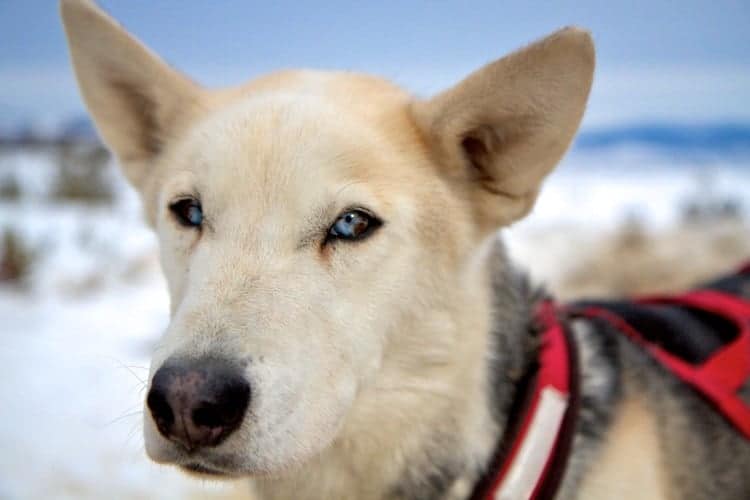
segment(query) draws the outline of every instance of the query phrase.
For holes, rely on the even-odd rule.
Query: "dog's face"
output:
[[[476,238],[471,224],[456,227],[459,242],[437,241],[447,213],[463,211],[463,207],[447,196],[445,184],[429,173],[430,164],[414,137],[398,137],[406,125],[403,95],[390,91],[399,106],[387,100],[358,111],[355,103],[339,103],[324,94],[336,95],[337,78],[305,73],[285,76],[278,85],[286,88],[278,93],[248,92],[242,99],[199,122],[163,159],[164,177],[153,185],[153,216],[159,237],[163,267],[171,289],[173,317],[152,362],[154,371],[170,359],[218,357],[237,363],[252,390],[245,421],[227,442],[207,453],[228,453],[242,470],[277,470],[320,450],[332,441],[357,395],[377,377],[388,337],[402,327],[413,301],[424,300],[422,289],[429,283],[438,247],[454,252]],[[157,460],[181,460],[181,448],[164,439],[147,417],[147,451]],[[362,83],[380,93],[382,86],[366,81]],[[380,113],[391,115],[381,123],[372,122]],[[444,272],[454,274],[458,270],[443,266]],[[368,102],[366,92],[357,96]]]
[[[582,115],[593,72],[593,49],[588,34],[568,28],[490,65],[434,99],[419,101],[380,79],[344,73],[294,72],[275,74],[237,88],[211,92],[192,83],[161,62],[91,4],[73,0],[63,2],[63,14],[80,87],[99,130],[143,200],[149,219],[159,235],[162,263],[171,294],[172,320],[154,354],[145,422],[147,452],[156,461],[178,464],[191,471],[235,475],[279,472],[306,461],[357,431],[377,413],[384,416],[406,394],[429,394],[435,386],[481,370],[456,363],[462,349],[482,350],[481,342],[463,346],[456,330],[468,325],[483,326],[490,307],[476,255],[491,232],[529,212],[542,180],[568,147]]]

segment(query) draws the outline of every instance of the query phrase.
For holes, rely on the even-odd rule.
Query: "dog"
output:
[[[584,113],[594,73],[595,55],[591,34],[578,28],[565,28],[483,67],[436,97],[422,100],[379,78],[346,72],[282,71],[233,88],[207,90],[168,66],[90,1],[62,0],[61,12],[81,93],[98,130],[142,200],[148,222],[159,236],[161,261],[171,297],[171,321],[153,355],[144,418],[145,449],[151,459],[205,477],[248,478],[260,499],[410,499],[541,498],[536,481],[548,462],[530,440],[517,448],[526,461],[509,465],[510,486],[496,487],[499,457],[514,445],[507,437],[523,412],[517,403],[542,346],[537,311],[546,298],[510,262],[496,233],[531,211],[543,181],[568,149]],[[703,398],[626,337],[593,318],[582,316],[568,320],[560,348],[578,361],[566,380],[577,385],[577,413],[565,437],[560,417],[569,413],[568,389],[542,390],[543,426],[534,428],[538,440],[567,449],[566,465],[549,496],[561,499],[750,499],[750,443]]]

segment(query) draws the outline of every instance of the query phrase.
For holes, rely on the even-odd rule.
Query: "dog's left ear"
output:
[[[575,28],[566,28],[482,68],[452,88],[429,100],[413,103],[412,112],[437,161],[444,170],[466,188],[475,205],[480,225],[488,231],[515,221],[529,212],[535,201],[543,179],[554,167],[568,148],[581,121],[592,82],[595,56],[593,42],[588,32]]]
[[[154,176],[154,161],[163,151],[191,123],[199,112],[202,88],[166,64],[90,0],[61,0],[60,7],[74,68],[84,100],[104,141],[117,157],[126,176],[135,187],[143,193]]]

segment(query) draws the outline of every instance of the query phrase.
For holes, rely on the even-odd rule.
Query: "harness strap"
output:
[[[691,364],[667,351],[655,343],[647,341],[643,336],[620,316],[604,307],[585,307],[579,310],[574,307],[569,312],[574,316],[604,319],[637,344],[641,346],[670,371],[707,398],[746,438],[750,440],[750,406],[741,400],[737,392],[750,378],[750,304],[736,297],[713,290],[698,290],[677,296],[650,296],[635,301],[641,304],[669,304],[697,309],[718,315],[731,321],[738,328],[736,337],[718,350],[704,362],[700,364]]]
[[[539,355],[527,390],[517,396],[514,406],[520,406],[521,416],[513,415],[520,424],[514,427],[509,423],[508,430],[498,451],[499,455],[494,462],[495,475],[481,480],[471,499],[492,500],[549,500],[554,498],[561,482],[570,451],[579,404],[577,362],[574,347],[566,330],[558,318],[558,310],[550,300],[542,304],[537,313],[536,317],[543,327]],[[520,398],[526,399],[525,404]]]
[[[471,500],[550,500],[554,498],[561,483],[572,446],[580,399],[576,348],[559,316],[597,318],[605,320],[649,353],[678,377],[707,397],[744,436],[750,439],[750,407],[739,398],[737,391],[750,377],[750,304],[728,294],[707,289],[676,296],[651,296],[635,301],[642,304],[671,304],[698,309],[729,319],[737,328],[739,334],[701,364],[691,364],[649,341],[619,315],[603,307],[593,306],[559,306],[550,300],[541,304],[535,316],[542,328],[539,356],[522,379],[506,427],[506,432],[498,446],[491,467],[480,480],[471,496]],[[750,274],[750,262],[740,269],[739,274]]]

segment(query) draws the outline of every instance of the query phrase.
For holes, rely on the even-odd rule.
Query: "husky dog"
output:
[[[152,459],[205,477],[249,477],[260,499],[468,499],[490,471],[523,377],[540,348],[533,314],[540,296],[508,261],[496,232],[530,212],[544,179],[567,150],[583,116],[596,62],[590,34],[568,27],[483,67],[453,87],[429,99],[418,99],[380,78],[347,72],[283,71],[231,88],[207,90],[169,67],[90,1],[62,0],[61,9],[76,74],[86,104],[101,136],[142,198],[149,223],[157,233],[171,300],[171,321],[153,355],[144,424],[146,451]],[[705,401],[620,335],[583,318],[570,325],[580,372],[580,406],[568,462],[556,499],[750,499],[750,445]]]

